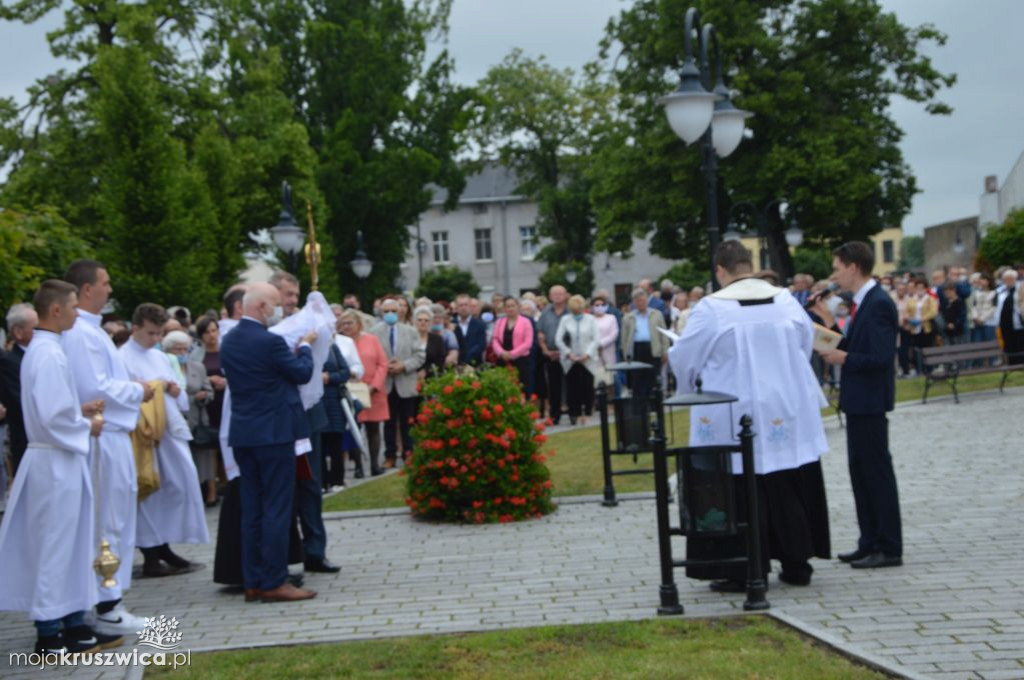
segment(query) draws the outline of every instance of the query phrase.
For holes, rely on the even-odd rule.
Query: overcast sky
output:
[[[894,11],[904,24],[915,26],[930,21],[950,37],[945,47],[929,49],[937,69],[958,74],[958,83],[940,97],[955,108],[952,117],[928,116],[919,105],[896,99],[892,114],[906,134],[902,148],[922,191],[915,197],[913,207],[902,226],[909,233],[919,233],[925,226],[976,214],[984,176],[995,173],[1001,183],[1024,149],[1024,60],[1020,59],[1020,27],[1024,25],[1024,0],[881,0],[887,10]],[[451,20],[450,48],[456,60],[459,80],[471,84],[516,46],[533,56],[544,54],[554,66],[578,68],[597,56],[597,45],[608,19],[629,4],[630,0],[455,0]],[[32,27],[0,22],[0,96],[21,96],[27,84],[55,69],[44,36],[59,20],[59,14],[53,14]]]

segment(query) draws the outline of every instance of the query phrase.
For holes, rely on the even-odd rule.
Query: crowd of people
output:
[[[196,316],[183,306],[138,305],[128,320],[104,313],[114,289],[104,265],[88,259],[71,264],[63,281],[46,281],[33,302],[14,305],[7,314],[9,349],[0,354],[0,413],[10,445],[11,495],[0,536],[0,550],[27,555],[25,560],[0,563],[0,608],[27,610],[37,625],[39,650],[83,651],[116,644],[143,624],[121,601],[131,585],[134,547],[142,550],[142,577],[172,577],[201,567],[173,552],[172,544],[209,542],[203,508],[221,504],[213,580],[243,592],[247,601],[294,601],[316,596],[287,565],[302,564],[305,572],[334,572],[322,519],[322,494],[345,489],[347,466],[357,479],[403,465],[414,449],[410,428],[423,378],[456,365],[507,366],[551,423],[586,424],[593,411],[597,384],[642,403],[659,380],[669,390],[692,388],[695,375],[711,376],[695,351],[711,310],[725,301],[745,309],[744,297],[786,291],[785,307],[803,308],[807,317],[848,335],[861,302],[853,291],[800,273],[783,289],[772,272],[752,273],[748,255],[725,254],[719,279],[734,284],[729,294],[706,297],[703,287],[682,290],[669,281],[640,280],[624,302],[599,289],[588,299],[555,284],[545,294],[493,295],[488,302],[463,293],[448,301],[393,294],[374,300],[368,313],[352,293],[318,311],[300,306],[300,282],[287,272],[276,272],[267,283],[237,284],[224,293],[222,307]],[[918,351],[935,344],[1001,340],[1012,364],[1024,361],[1024,266],[1005,266],[992,275],[953,267],[924,277],[866,275],[854,288],[878,287],[893,304],[897,316],[892,349],[902,376],[922,370]],[[814,507],[825,507],[817,462],[822,436],[816,431],[804,437],[815,451],[757,471],[766,475],[798,470],[800,475],[775,475],[778,489],[808,484]],[[791,583],[809,582],[807,557],[827,552],[827,531],[811,523],[782,565]],[[108,540],[121,561],[113,588],[91,575],[92,552],[99,537]],[[833,355],[815,356],[817,384],[858,368]],[[67,541],[61,552],[47,553],[29,537],[50,531]],[[624,360],[649,364],[650,371],[618,372],[611,366]],[[857,562],[879,548],[867,539],[850,558]],[[53,452],[61,452],[61,470],[43,467]],[[152,485],[142,460],[159,469],[159,481]],[[37,512],[43,502],[62,510],[44,517]],[[83,521],[95,502],[97,523]],[[729,573],[724,587],[734,587],[738,578]],[[63,483],[43,488],[57,474]],[[315,398],[303,387],[316,383]]]

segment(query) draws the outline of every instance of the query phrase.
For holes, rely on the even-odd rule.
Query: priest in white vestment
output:
[[[162,351],[156,347],[162,336],[162,329],[168,317],[163,307],[150,303],[142,303],[134,310],[132,336],[119,350],[131,378],[145,382],[158,381],[164,384],[166,428],[155,449],[160,478],[160,488],[139,502],[136,543],[144,555],[143,575],[154,577],[186,573],[200,567],[170,550],[169,543],[208,543],[209,537],[205,516],[205,508],[198,476],[188,443],[193,438],[182,412],[188,410],[188,396]]]
[[[78,288],[78,317],[73,327],[63,334],[61,341],[72,372],[79,400],[83,403],[98,399],[103,399],[105,425],[99,439],[100,470],[105,486],[100,498],[100,532],[110,543],[112,551],[121,558],[121,565],[115,576],[116,585],[108,588],[100,585],[100,599],[93,624],[97,631],[107,634],[133,634],[145,625],[144,619],[129,612],[120,600],[131,584],[137,513],[137,477],[130,434],[136,427],[142,402],[152,398],[153,390],[131,379],[112,340],[101,327],[101,313],[113,291],[108,273],[103,265],[93,260],[76,260],[69,267],[63,279]]]
[[[827,404],[810,364],[814,331],[807,313],[788,291],[752,276],[751,254],[737,241],[725,241],[715,253],[716,273],[723,289],[701,299],[693,309],[681,337],[673,345],[668,355],[680,393],[695,392],[698,376],[704,390],[728,393],[740,399],[734,403],[691,408],[690,446],[738,444],[739,418],[746,414],[753,418],[755,467],[762,516],[763,550],[783,563],[779,579],[795,585],[808,585],[813,569],[807,561],[810,557],[830,557],[827,511],[819,458],[828,448],[819,409]],[[716,559],[744,554],[744,540],[689,538],[687,547],[689,559]],[[688,567],[687,575],[694,578],[720,579],[711,585],[716,590],[744,590],[745,566],[729,567]],[[741,483],[742,464],[740,454],[733,454],[732,469],[738,492],[745,498]]]
[[[121,644],[122,636],[98,636],[85,624],[85,613],[98,602],[97,580],[91,566],[99,544],[94,530],[96,518],[90,466],[90,445],[104,424],[99,419],[91,422],[83,414],[67,359],[61,347],[60,334],[75,323],[76,288],[64,281],[44,281],[33,301],[41,319],[21,364],[21,396],[28,447],[18,470],[0,530],[0,610],[26,611],[36,624],[37,633],[36,654],[68,653],[81,654]],[[83,412],[91,416],[102,409],[102,402],[91,402]]]

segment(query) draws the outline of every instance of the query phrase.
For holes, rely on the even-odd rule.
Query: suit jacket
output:
[[[282,337],[271,333],[262,324],[244,317],[235,329],[224,337],[220,352],[222,366],[231,389],[232,408],[229,435],[229,445],[235,448],[288,444],[309,436],[309,427],[297,386],[310,381],[313,371],[312,350],[307,346],[300,347],[297,354],[293,354]]]
[[[21,394],[20,365],[25,352],[19,345],[15,344],[10,352],[0,350],[0,401],[7,409],[6,421],[9,426],[11,451],[14,460],[19,462],[27,447],[27,439],[21,406]]]
[[[846,360],[842,367],[839,406],[841,410],[849,414],[862,415],[882,414],[893,409],[895,389],[895,359],[898,328],[898,314],[894,303],[880,286],[874,285],[865,296],[839,347],[847,352]]]
[[[521,315],[517,319],[516,323],[512,330],[512,347],[510,353],[512,360],[530,356],[534,343],[534,329],[532,321]],[[508,317],[501,317],[496,321],[492,338],[492,350],[499,358],[505,350],[503,346],[505,332],[508,321]]]
[[[425,347],[421,345],[418,332],[408,324],[396,323],[393,327],[395,331],[395,347],[393,353],[391,348],[390,331],[392,327],[385,323],[378,323],[370,332],[379,339],[388,360],[397,359],[404,364],[406,372],[398,375],[386,375],[384,394],[390,394],[393,386],[396,390],[399,397],[406,398],[417,396],[418,372],[425,362]]]
[[[457,315],[454,319],[454,330],[459,346],[458,364],[480,364],[483,360],[483,356],[487,342],[487,335],[486,326],[483,321],[476,317],[471,316],[467,328],[467,332],[464,336]]]
[[[651,339],[651,351],[653,357],[658,358],[668,351],[669,343],[668,338],[655,329],[666,327],[662,313],[652,307],[648,307],[647,314]],[[638,311],[634,309],[624,316],[620,334],[621,348],[624,356],[633,358],[634,354],[633,349],[636,322]]]

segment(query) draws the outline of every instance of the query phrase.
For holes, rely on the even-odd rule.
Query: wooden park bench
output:
[[[1002,392],[1010,372],[1024,369],[1024,364],[1008,365],[1007,357],[998,341],[986,341],[925,348],[921,349],[921,363],[928,369],[922,403],[926,403],[929,390],[932,384],[947,381],[952,389],[955,401],[959,403],[957,380],[963,376],[997,373],[1003,373],[999,388]],[[981,365],[973,364],[981,361]]]

